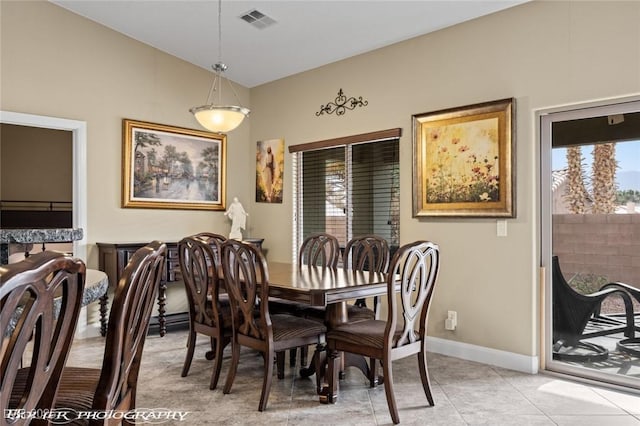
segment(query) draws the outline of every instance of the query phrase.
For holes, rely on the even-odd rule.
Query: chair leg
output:
[[[290,358],[290,367],[295,367],[296,363],[297,352],[297,348],[293,348],[289,350]]]
[[[276,353],[277,377],[281,380],[284,379],[285,361],[285,351],[281,351]]]
[[[217,341],[215,347],[215,359],[210,385],[210,390],[214,390],[217,386],[219,378],[222,365],[223,351],[226,344],[221,341]],[[222,336],[220,340],[223,340]]]
[[[345,355],[343,352],[340,357],[340,361],[339,378],[340,380],[344,380],[346,378],[345,367]]]
[[[380,318],[380,312],[378,307],[379,301],[379,297],[377,296],[376,295],[373,299],[373,303],[374,319],[379,320]]]
[[[272,380],[273,370],[273,356],[274,358],[273,350],[270,350],[268,354],[265,352],[264,372],[264,376],[261,396],[259,406],[259,411],[261,412],[265,410],[267,405]]]
[[[186,356],[181,375],[182,377],[186,377],[190,368],[190,367],[194,353],[196,340],[196,332],[191,329],[188,337],[187,348],[188,348]]]
[[[432,394],[428,372],[426,350],[421,350],[417,355],[421,379],[425,395],[428,401],[430,406],[434,406],[434,402]]]
[[[300,356],[301,362],[301,366],[303,366],[307,365],[308,353],[308,346],[305,345],[300,347],[300,351],[301,355]]]
[[[127,408],[123,407],[120,409],[131,411],[135,411],[136,407],[136,387],[134,387],[130,389],[130,392],[129,401],[127,405],[126,403],[126,407]],[[132,421],[127,419],[122,422],[122,426],[135,426],[135,421]],[[118,422],[112,424],[119,424],[119,422]],[[44,423],[47,424],[53,424],[51,423]],[[111,424],[108,421],[107,424]]]
[[[386,397],[391,417],[394,424],[400,423],[396,401],[393,388],[392,367],[391,361],[388,359],[383,359],[383,366],[382,364],[385,379],[384,380],[384,384]]]
[[[230,367],[228,372],[227,377],[223,391],[224,394],[229,394],[236,374],[239,361],[240,350],[238,342],[234,339],[232,342],[232,358]]]
[[[377,370],[377,366],[378,360],[374,358],[370,358],[369,369],[369,375],[370,387],[372,388],[376,387],[378,383]]]
[[[212,360],[215,358],[216,350],[216,339],[213,337],[211,337],[210,340],[211,350],[206,352],[205,357],[208,360]]]
[[[312,362],[314,363],[314,367],[316,378],[316,390],[318,395],[320,395],[322,391],[323,380],[325,377],[325,370],[324,372],[326,357],[326,347],[322,342],[316,345],[314,356],[312,358]],[[321,356],[324,351],[325,356]]]

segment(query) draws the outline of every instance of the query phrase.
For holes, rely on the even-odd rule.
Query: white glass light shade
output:
[[[205,128],[213,132],[220,133],[225,133],[231,131],[241,124],[244,119],[251,112],[248,108],[233,106],[226,106],[204,105],[205,106],[195,107],[190,109],[199,123]]]

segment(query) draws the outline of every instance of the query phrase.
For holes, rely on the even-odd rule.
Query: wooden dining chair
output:
[[[313,233],[304,239],[298,251],[298,266],[309,265],[320,267],[336,268],[340,259],[340,250],[339,243],[336,237],[327,233]],[[289,301],[271,300],[272,309],[323,322],[325,317],[325,308],[310,307],[307,305]],[[300,347],[301,358],[301,365],[306,365],[308,351],[306,347]],[[290,362],[291,366],[295,365],[297,356],[297,349],[290,350]]]
[[[338,239],[330,234],[326,233],[314,233],[305,238],[299,249],[298,261],[298,265],[311,265],[325,267],[336,268],[340,258],[340,249]]]
[[[225,281],[231,304],[233,331],[232,358],[223,393],[229,394],[237,372],[240,355],[240,346],[246,346],[262,353],[264,360],[264,375],[260,400],[258,408],[261,412],[266,408],[272,381],[273,369],[273,358],[277,356],[278,368],[284,367],[284,351],[301,346],[313,344],[319,345],[324,343],[326,327],[321,323],[286,314],[269,314],[269,276],[267,264],[263,253],[253,245],[234,240],[228,240],[222,246],[222,261]]]
[[[439,249],[437,245],[426,241],[418,241],[401,247],[395,254],[391,262],[387,282],[387,299],[389,316],[387,321],[369,320],[344,323],[327,332],[327,346],[329,353],[329,386],[327,396],[328,402],[335,402],[337,397],[338,381],[338,374],[340,367],[340,352],[347,352],[381,360],[384,376],[385,392],[390,413],[394,424],[400,423],[393,387],[392,361],[412,355],[417,354],[419,370],[423,389],[430,406],[434,404],[427,369],[426,344],[426,336],[428,312],[439,270]],[[399,297],[396,291],[398,284],[400,288]],[[399,324],[398,317],[405,319]]]
[[[363,235],[351,239],[346,245],[343,254],[343,265],[345,269],[360,271],[365,271],[386,273],[389,265],[390,253],[388,242],[382,237],[375,235]],[[378,297],[373,297],[373,309],[367,308],[365,298],[355,300],[355,304],[348,307],[348,315],[349,321],[354,321],[362,319],[379,319],[378,302]]]
[[[298,265],[314,265],[320,267],[327,267],[336,268],[340,258],[340,250],[338,240],[333,236],[327,233],[315,233],[305,238],[302,243],[298,252]],[[269,300],[271,313],[283,313],[320,320],[324,320],[324,309],[309,308],[306,304],[275,298]],[[290,366],[295,366],[297,357],[297,348],[290,351]],[[307,361],[307,348],[301,347],[301,366],[305,365]]]
[[[220,273],[220,238],[213,237],[206,240],[195,236],[183,238],[178,245],[178,251],[180,267],[185,286],[189,308],[189,331],[186,356],[181,376],[186,377],[190,368],[194,353],[197,334],[202,334],[208,336],[211,342],[211,353],[215,361],[211,377],[210,386],[212,390],[216,388],[222,365],[223,351],[227,344],[231,342],[232,328],[228,296],[221,297],[220,290],[221,284]]]
[[[12,418],[8,410],[23,410],[27,413],[50,410],[53,406],[62,371],[68,355],[80,312],[86,273],[85,264],[80,260],[71,258],[59,252],[45,251],[30,256],[22,261],[0,267],[0,355],[0,401],[1,425],[49,424],[43,419]]]
[[[153,305],[159,288],[159,283],[163,274],[167,248],[164,243],[154,241],[135,252],[126,266],[120,279],[116,286],[114,299],[110,311],[104,354],[101,368],[64,367],[56,398],[55,407],[70,412],[85,411],[128,411],[136,408],[136,393],[140,363]],[[98,417],[89,420],[77,419],[72,424],[102,425],[107,424],[133,424],[125,419],[115,418],[105,420]]]

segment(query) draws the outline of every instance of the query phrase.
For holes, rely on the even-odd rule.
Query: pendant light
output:
[[[215,73],[215,77],[209,92],[205,105],[194,107],[189,110],[195,117],[201,126],[213,132],[220,133],[225,133],[231,131],[241,124],[245,117],[249,115],[250,109],[241,106],[227,105],[222,105],[222,77],[228,66],[222,62],[222,38],[221,15],[221,6],[222,0],[218,1],[218,62],[212,66]],[[230,80],[227,80],[239,105],[239,100],[237,95]],[[213,104],[212,97],[217,91],[217,104]]]

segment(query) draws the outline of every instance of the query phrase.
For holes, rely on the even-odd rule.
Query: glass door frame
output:
[[[551,260],[553,243],[552,238],[552,148],[552,125],[556,122],[636,112],[640,111],[640,95],[633,96],[537,110],[535,114],[538,127],[540,177],[540,267],[541,302],[543,306],[541,312],[543,317],[540,329],[541,337],[540,341],[541,369],[631,388],[640,389],[640,385],[637,378],[628,377],[586,369],[553,360],[552,353],[552,296]]]

